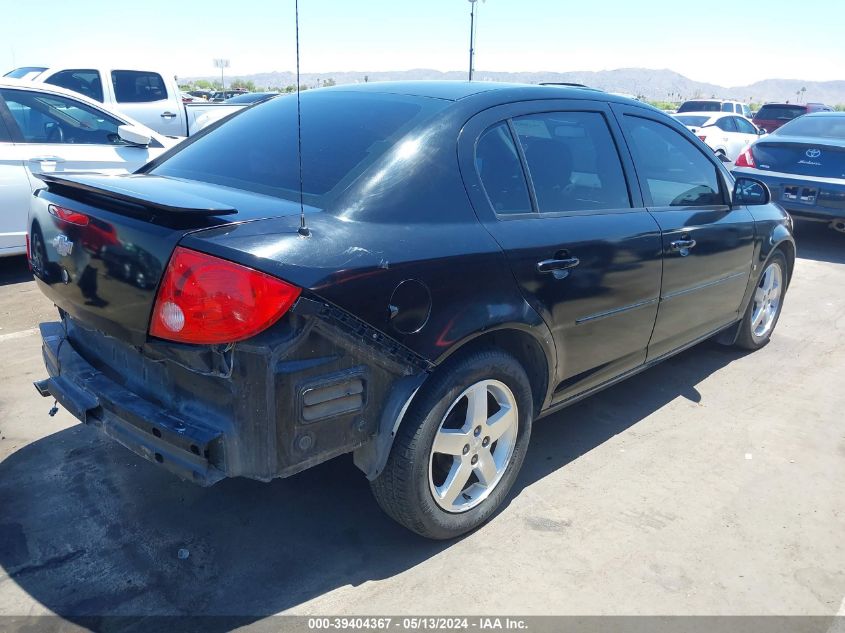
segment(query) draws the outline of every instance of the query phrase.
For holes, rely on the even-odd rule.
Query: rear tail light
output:
[[[71,224],[82,226],[87,226],[89,222],[89,217],[86,215],[79,212],[56,205],[50,204],[48,207],[48,212],[55,217]]]
[[[209,255],[177,246],[166,270],[158,291],[150,325],[150,336],[184,343],[205,344],[219,344],[245,340],[268,328],[287,312],[299,296],[302,289],[254,269]]]
[[[750,147],[741,152],[735,163],[735,166],[740,167],[746,167],[753,168],[756,166],[754,158],[752,151]]]
[[[706,141],[706,135],[698,135],[698,138],[702,141]]]

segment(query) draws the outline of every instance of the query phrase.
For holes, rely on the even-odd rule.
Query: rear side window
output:
[[[734,104],[734,112],[740,114],[742,114],[742,108],[740,104]]]
[[[684,136],[668,126],[652,120],[625,114],[623,123],[644,193],[651,206],[690,206],[721,205],[725,202],[720,189],[716,166]]]
[[[728,103],[723,103],[721,107],[721,111],[726,112],[734,112],[732,104]]]
[[[111,74],[116,100],[121,103],[142,103],[166,100],[168,96],[164,81],[160,74],[144,71],[114,70]]]
[[[338,193],[418,125],[447,106],[448,101],[400,95],[368,93],[308,91],[302,94],[302,158],[303,190],[306,203],[321,206],[325,203],[324,197]],[[295,96],[282,96],[245,109],[231,117],[226,123],[203,134],[151,170],[155,174],[212,183],[298,201],[300,188],[297,143],[297,112]],[[419,148],[419,139],[407,139],[396,149],[397,161],[413,161]],[[372,183],[378,186],[380,174],[374,174]]]
[[[60,71],[48,78],[45,83],[54,85],[68,89],[100,102],[104,101],[101,77],[97,70],[85,69],[72,69]]]
[[[499,123],[486,131],[480,138],[476,147],[475,160],[476,168],[491,204],[497,214],[519,214],[532,212],[529,194],[519,155],[507,123]]]
[[[540,212],[564,212],[568,211],[630,208],[630,198],[616,147],[603,116],[594,112],[556,112],[524,116],[513,119],[514,129],[523,148]]]

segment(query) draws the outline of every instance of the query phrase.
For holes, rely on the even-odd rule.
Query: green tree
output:
[[[200,79],[193,82],[194,86],[198,89],[203,90],[207,90],[212,89],[213,85],[210,81]]]
[[[335,86],[336,84],[335,80],[333,78],[329,78],[325,80],[322,82],[323,87]]]
[[[231,89],[244,89],[252,92],[256,92],[256,87],[253,81],[240,79],[234,79],[230,84]]]

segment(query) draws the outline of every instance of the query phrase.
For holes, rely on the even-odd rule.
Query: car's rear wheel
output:
[[[439,539],[451,538],[472,530],[486,521],[506,497],[520,469],[530,437],[533,409],[530,385],[524,369],[512,356],[497,350],[481,350],[447,363],[435,373],[415,400],[400,428],[384,471],[372,484],[372,490],[380,506],[396,521],[423,536]]]
[[[770,258],[763,268],[753,295],[740,327],[740,331],[737,340],[737,345],[743,348],[753,350],[758,349],[768,343],[776,325],[780,315],[787,286],[787,270],[786,259],[781,251],[776,251]]]

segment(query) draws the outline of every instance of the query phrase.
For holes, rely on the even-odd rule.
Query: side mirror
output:
[[[136,126],[130,125],[122,125],[117,128],[118,136],[124,141],[131,145],[146,147],[151,143],[152,137],[142,129]]]
[[[734,162],[723,153],[719,152],[715,154],[719,160],[724,163],[732,163]]]
[[[771,200],[771,193],[767,185],[761,181],[750,178],[740,177],[736,179],[733,192],[733,203],[736,205],[761,205],[768,204]]]
[[[764,128],[760,128],[757,130],[757,134],[760,136],[767,134],[767,132]]]

